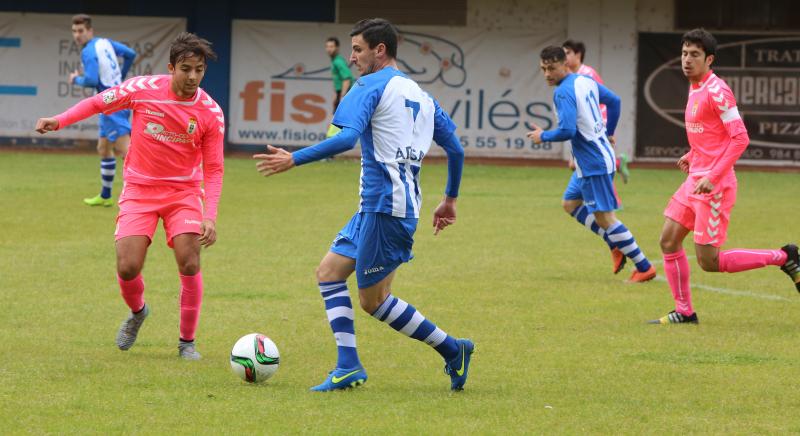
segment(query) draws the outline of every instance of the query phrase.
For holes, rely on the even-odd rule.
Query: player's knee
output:
[[[334,276],[334,269],[324,263],[320,263],[316,269],[315,272],[318,283],[332,282],[337,280]]]
[[[669,235],[662,234],[659,241],[661,249],[663,253],[673,253],[679,251],[681,247],[681,241],[676,241],[668,236]]]
[[[196,275],[200,270],[200,263],[199,256],[188,256],[179,260],[178,263],[179,270],[181,275],[189,276]]]
[[[701,255],[697,257],[697,261],[699,265],[704,271],[709,272],[718,272],[718,257],[710,257]]]
[[[140,273],[142,269],[142,264],[138,262],[128,259],[118,259],[117,266],[117,273],[121,279],[127,281],[132,280],[137,277]]]
[[[572,215],[575,209],[576,209],[576,205],[572,202],[568,200],[562,200],[562,206],[564,210],[567,214]]]

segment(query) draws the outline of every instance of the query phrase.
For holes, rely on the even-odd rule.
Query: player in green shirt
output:
[[[340,43],[337,37],[332,36],[327,39],[325,45],[326,52],[331,59],[331,70],[334,88],[333,110],[332,113],[336,111],[338,104],[351,87],[353,80],[353,76],[346,61],[339,53],[339,49]],[[339,129],[335,126],[330,124],[326,137],[330,137],[338,133]]]

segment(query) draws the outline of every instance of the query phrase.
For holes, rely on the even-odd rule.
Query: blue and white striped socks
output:
[[[336,368],[344,369],[356,368],[361,366],[356,347],[356,340],[354,328],[354,313],[348,289],[345,281],[325,282],[319,283],[319,289],[324,300],[327,316],[337,344],[338,356]]]
[[[111,197],[113,182],[115,176],[116,162],[116,158],[112,157],[110,158],[105,158],[101,159],[101,169],[102,189],[100,194],[103,199],[107,199]]]
[[[426,318],[411,305],[404,301],[390,294],[386,299],[371,316],[387,324],[394,329],[410,337],[426,343],[432,347],[446,360],[450,360],[458,355],[459,347],[455,339],[447,334]]]
[[[641,250],[636,242],[634,237],[621,221],[617,221],[605,230],[611,243],[617,248],[626,256],[634,262],[638,271],[644,272],[648,271],[652,266]]]
[[[582,204],[574,210],[571,214],[579,223],[599,236],[608,244],[610,249],[613,249],[614,245],[608,239],[606,235],[606,231],[599,226],[595,220],[594,214],[590,213],[585,205]]]

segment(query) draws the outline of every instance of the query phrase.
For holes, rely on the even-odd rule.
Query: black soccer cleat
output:
[[[780,267],[782,271],[786,273],[794,283],[797,291],[800,292],[800,256],[798,253],[798,247],[794,244],[788,244],[780,248],[787,254],[787,259],[783,266]]]
[[[698,324],[699,322],[696,312],[688,316],[679,313],[673,310],[663,317],[659,319],[648,321],[648,323],[653,324],[678,324],[683,323]]]

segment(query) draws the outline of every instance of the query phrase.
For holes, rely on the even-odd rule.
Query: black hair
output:
[[[360,35],[368,44],[370,49],[381,43],[385,44],[387,55],[392,58],[397,58],[398,32],[392,23],[385,19],[379,18],[363,19],[356,23],[350,33],[350,37]]]
[[[567,49],[567,48],[579,55],[581,63],[585,62],[584,61],[586,50],[584,43],[580,41],[569,39],[562,43],[562,48]]]
[[[188,57],[197,56],[204,59],[204,61],[213,60],[217,58],[216,53],[212,50],[210,42],[200,37],[193,33],[187,32],[182,32],[173,40],[170,46],[169,59],[170,64],[174,65]]]
[[[706,57],[710,55],[715,55],[717,46],[717,42],[714,36],[703,28],[695,28],[683,34],[682,39],[682,46],[688,44],[696,45],[703,49]]]
[[[337,48],[340,46],[340,42],[338,38],[334,36],[333,36],[326,38],[326,43],[329,42],[333,42]]]
[[[72,25],[84,25],[88,29],[92,29],[92,19],[90,15],[84,14],[77,14],[72,17]]]
[[[565,61],[566,57],[563,47],[553,46],[548,46],[543,49],[540,54],[540,58],[543,62],[548,63],[557,62],[561,62]]]

